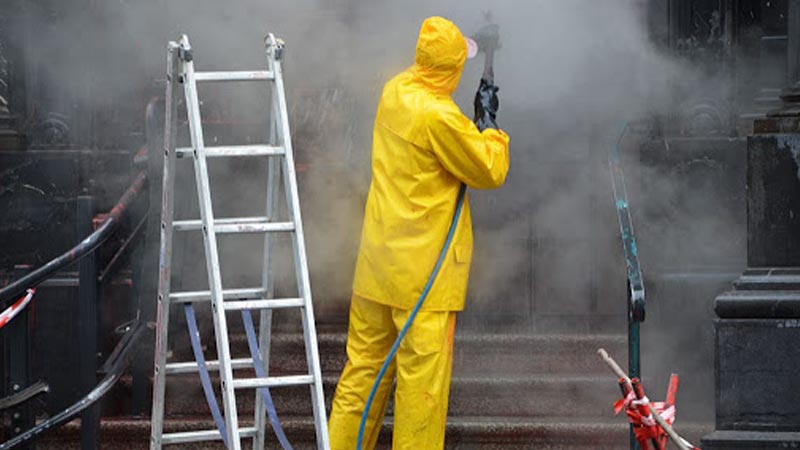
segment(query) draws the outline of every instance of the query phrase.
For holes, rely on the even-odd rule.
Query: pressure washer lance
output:
[[[479,51],[485,53],[484,68],[479,87],[474,102],[475,116],[475,123],[481,132],[487,128],[497,128],[496,117],[496,113],[500,107],[497,98],[497,93],[499,89],[494,83],[493,61],[495,51],[500,48],[499,27],[497,24],[491,23],[491,12],[485,12],[486,18],[490,23],[481,28],[472,38],[477,43]]]
[[[678,435],[670,425],[666,423],[662,417],[657,413],[653,413],[652,416],[658,424],[666,433],[676,446],[681,450],[691,450],[698,448],[685,439]],[[626,383],[627,387],[632,391],[635,389],[629,377],[613,359],[608,354],[605,349],[601,348],[597,351],[603,359],[615,374]]]
[[[481,28],[481,29],[471,37],[478,45],[479,52],[485,53],[484,68],[482,79],[490,84],[494,84],[493,62],[495,51],[500,48],[499,31],[499,25],[491,23],[491,14],[487,12],[486,17],[490,23]]]

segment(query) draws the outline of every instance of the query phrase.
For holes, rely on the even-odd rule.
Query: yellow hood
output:
[[[425,20],[421,27],[416,49],[415,63],[412,69],[415,78],[434,93],[450,95],[457,89],[460,80],[467,55],[467,46],[465,38],[455,24],[444,18],[435,16]]]

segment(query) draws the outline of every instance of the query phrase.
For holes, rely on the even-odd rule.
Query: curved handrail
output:
[[[609,165],[611,173],[614,198],[618,219],[626,267],[628,286],[628,296],[631,320],[635,322],[643,322],[645,318],[645,292],[642,272],[639,259],[638,249],[635,237],[629,206],[621,158],[621,143],[628,129],[628,122],[622,126],[617,138],[611,145],[609,151]]]
[[[40,394],[49,392],[50,388],[48,384],[43,381],[39,381],[16,393],[2,399],[0,399],[0,411],[14,407],[27,401],[39,395]]]
[[[108,367],[107,374],[101,382],[85,396],[66,409],[23,433],[16,436],[0,445],[0,450],[7,450],[37,438],[45,432],[66,423],[105,395],[118,381],[127,365],[129,354],[141,337],[146,327],[144,323],[138,322],[130,327],[126,334],[120,341],[103,367]]]
[[[628,294],[628,370],[631,377],[639,377],[641,373],[640,346],[640,323],[645,320],[645,295],[643,279],[628,201],[622,164],[621,151],[621,143],[628,129],[628,124],[626,121],[621,128],[615,141],[611,143],[608,156],[612,182],[615,205],[617,213],[626,267]],[[631,450],[639,448],[632,427],[629,433],[630,445]]]
[[[74,247],[63,254],[53,259],[41,267],[0,289],[0,304],[16,298],[28,289],[36,286],[47,279],[54,273],[63,269],[79,260],[94,251],[110,237],[117,228],[122,217],[131,203],[142,189],[147,179],[147,171],[141,171],[110,212],[100,227]]]

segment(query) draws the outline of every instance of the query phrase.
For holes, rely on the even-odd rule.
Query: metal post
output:
[[[32,329],[32,316],[29,312],[34,305],[28,305],[13,321],[6,325],[3,335],[4,353],[4,361],[7,375],[4,392],[5,396],[14,394],[29,386],[31,381],[31,344],[30,333]],[[29,402],[25,402],[13,408],[10,412],[11,417],[10,428],[8,436],[13,437],[33,427],[34,419]],[[15,268],[15,278],[19,277],[29,270],[29,266]],[[29,450],[33,448],[33,444],[24,444],[19,447],[20,450]]]
[[[630,378],[640,377],[640,323],[634,317],[634,313],[632,309],[633,303],[629,297],[628,306],[628,374]],[[630,446],[631,450],[639,450],[640,448],[634,434],[633,425],[630,425]],[[632,292],[629,286],[628,293]]]
[[[82,393],[87,393],[93,389],[97,382],[97,356],[98,352],[97,337],[97,299],[98,295],[96,253],[92,252],[79,262],[79,346],[80,350],[79,365],[79,381]],[[99,411],[97,404],[87,408],[81,415],[81,450],[96,450],[98,446]],[[77,202],[77,239],[83,239],[93,232],[93,198],[89,196],[79,196]]]

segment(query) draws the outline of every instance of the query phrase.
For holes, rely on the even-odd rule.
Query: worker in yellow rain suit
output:
[[[508,137],[502,130],[489,128],[481,132],[450,98],[458,86],[470,44],[453,23],[440,17],[430,17],[423,22],[416,49],[415,64],[392,79],[384,87],[375,120],[372,157],[373,177],[366,206],[365,217],[353,288],[347,346],[348,359],[334,397],[329,426],[332,450],[355,450],[359,425],[367,398],[377,374],[399,331],[404,325],[435,264],[453,218],[461,183],[480,190],[502,186],[509,168]],[[395,374],[396,380],[393,449],[432,450],[443,448],[451,372],[456,313],[464,308],[473,244],[470,210],[466,202],[453,238],[437,278],[379,388],[365,428],[364,450],[375,446]]]

